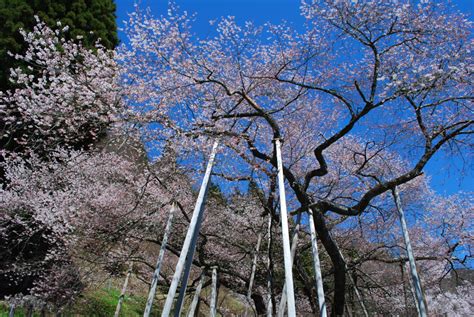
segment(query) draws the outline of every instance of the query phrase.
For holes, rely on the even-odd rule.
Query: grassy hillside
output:
[[[103,288],[84,293],[83,297],[72,307],[67,308],[64,312],[63,316],[95,316],[99,317],[104,316],[113,316],[116,308],[118,298],[120,294],[120,290],[112,288],[113,289],[107,289]],[[121,316],[142,316],[144,307],[145,307],[146,297],[138,295],[126,295],[121,310]],[[0,317],[8,317],[9,308],[6,303],[0,303]],[[19,306],[15,311],[15,316],[22,317],[26,316],[26,310]],[[152,316],[160,316],[161,312],[156,306],[152,312]],[[40,312],[36,311],[33,316],[38,317],[40,316]]]
[[[71,307],[65,309],[62,316],[87,316],[108,317],[113,316],[115,311],[120,292],[118,288],[110,287],[112,288],[103,287],[98,289],[86,291],[80,299]],[[245,310],[245,305],[241,300],[222,287],[219,292],[218,306],[220,311],[225,312],[225,316],[239,316],[243,314]],[[123,303],[120,316],[126,317],[137,316],[142,316],[146,301],[146,293],[141,294],[127,294]],[[199,316],[208,316],[209,310],[207,298],[209,298],[210,290],[204,288],[201,294],[203,300],[200,305],[200,311]],[[151,317],[161,316],[161,308],[164,304],[165,294],[157,294],[153,307]],[[0,317],[7,317],[9,310],[7,303],[0,301]],[[23,307],[16,307],[15,314],[16,317],[26,317],[26,309]],[[186,310],[192,298],[187,298],[184,309]],[[33,315],[35,317],[40,317],[40,311],[36,310]],[[52,312],[48,312],[46,316],[53,316]]]

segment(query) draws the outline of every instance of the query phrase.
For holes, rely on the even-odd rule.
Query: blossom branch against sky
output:
[[[180,11],[187,11],[189,15],[195,14],[192,26],[192,32],[201,38],[215,35],[215,24],[221,17],[234,16],[237,24],[242,24],[246,21],[252,21],[258,26],[267,22],[276,23],[287,21],[291,27],[298,31],[304,31],[305,18],[301,15],[299,5],[293,0],[259,0],[255,1],[245,0],[231,0],[227,1],[207,0],[194,1],[186,0],[178,0],[174,3],[180,7]],[[426,173],[430,176],[432,187],[440,194],[445,195],[454,194],[459,190],[474,191],[474,171],[472,159],[464,153],[452,159],[438,152],[425,167]],[[117,21],[120,29],[124,27],[124,21],[128,20],[128,14],[135,11],[135,0],[117,0]],[[151,14],[157,17],[161,14],[165,14],[168,8],[167,1],[142,0],[138,2],[140,9],[149,7]],[[451,10],[458,10],[472,19],[474,12],[474,2],[467,0],[454,0]],[[123,30],[119,30],[119,36],[122,43],[127,43],[128,39]],[[153,155],[154,151],[152,147],[149,154]]]

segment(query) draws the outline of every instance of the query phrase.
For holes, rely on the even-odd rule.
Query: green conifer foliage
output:
[[[0,0],[0,89],[4,91],[12,86],[8,79],[10,68],[22,65],[7,53],[21,53],[24,49],[23,39],[19,32],[20,27],[30,31],[35,24],[34,15],[38,16],[50,26],[55,26],[58,21],[63,25],[69,25],[69,38],[84,37],[80,40],[87,46],[91,48],[100,37],[101,44],[110,49],[114,48],[118,43],[117,29],[115,12],[116,6],[113,0]]]

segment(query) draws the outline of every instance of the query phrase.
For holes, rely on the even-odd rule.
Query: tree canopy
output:
[[[96,44],[92,49],[66,36],[61,26],[49,27],[39,20],[32,32],[21,32],[27,49],[16,57],[31,67],[13,69],[9,77],[19,88],[0,94],[0,109],[6,134],[23,148],[21,152],[3,148],[0,156],[5,175],[0,194],[0,253],[8,257],[0,265],[0,285],[8,285],[0,295],[28,295],[58,310],[76,300],[87,285],[98,285],[98,276],[120,275],[126,268],[147,287],[155,267],[158,247],[162,247],[170,206],[177,206],[158,285],[166,294],[192,217],[197,191],[212,144],[219,144],[195,256],[192,260],[190,283],[195,286],[201,274],[209,276],[211,267],[218,266],[220,285],[253,301],[245,304],[260,313],[277,314],[285,280],[282,250],[282,204],[277,189],[285,190],[294,251],[293,268],[297,313],[302,315],[319,313],[311,254],[317,244],[328,311],[334,316],[349,314],[409,315],[416,311],[406,268],[407,248],[398,225],[399,206],[403,205],[413,249],[431,314],[464,313],[473,296],[461,287],[443,301],[442,279],[462,267],[471,268],[473,193],[459,192],[450,196],[438,195],[432,188],[425,167],[439,152],[451,158],[459,154],[471,157],[473,144],[472,81],[473,47],[471,21],[443,4],[400,0],[383,1],[317,0],[303,3],[300,10],[306,21],[305,28],[295,30],[288,24],[238,24],[233,16],[219,19],[208,36],[198,37],[193,31],[193,17],[172,5],[165,15],[157,17],[139,9],[129,16],[125,30],[127,44],[113,51]],[[111,147],[97,142],[86,142],[89,146],[73,146],[85,140],[94,140],[102,129],[119,136]],[[142,141],[157,154],[156,160],[144,162],[144,154],[135,150]],[[230,313],[227,307],[220,307],[222,314]],[[401,199],[393,200],[397,191]]]
[[[0,89],[4,90],[11,86],[8,80],[10,68],[19,65],[8,53],[9,51],[14,55],[23,52],[25,48],[22,36],[19,32],[20,28],[30,31],[36,23],[34,16],[36,15],[50,26],[55,26],[58,21],[70,28],[67,38],[75,39],[79,36],[86,47],[93,47],[96,41],[100,38],[103,45],[112,50],[118,43],[115,11],[116,7],[113,0],[0,0],[0,20],[3,21],[0,27],[0,62],[2,66],[0,73]]]

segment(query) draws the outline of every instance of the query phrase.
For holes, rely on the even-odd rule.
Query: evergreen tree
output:
[[[21,53],[25,48],[23,39],[19,31],[20,27],[30,31],[36,23],[34,16],[38,16],[50,26],[55,26],[58,21],[63,25],[68,25],[70,29],[68,33],[70,38],[74,39],[78,36],[82,36],[81,40],[85,46],[90,47],[100,38],[103,45],[108,48],[114,48],[118,43],[115,11],[116,7],[113,0],[0,0],[0,21],[4,21],[0,26],[0,62],[1,66],[0,73],[0,89],[4,91],[12,86],[8,79],[10,68],[23,65],[8,55],[9,50],[12,54]]]

